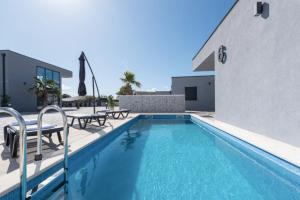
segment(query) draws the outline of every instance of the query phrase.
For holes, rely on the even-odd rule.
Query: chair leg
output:
[[[96,118],[97,123],[98,121],[99,126],[101,126],[101,122],[99,118]]]
[[[13,153],[11,152],[13,152],[14,138],[16,134],[13,132],[12,131],[9,135],[9,146],[11,157],[13,157]]]
[[[63,145],[62,137],[61,136],[60,131],[58,131],[57,134],[58,139],[60,144]]]
[[[85,129],[87,125],[89,119],[83,119],[83,125],[81,122],[80,118],[78,118],[79,125],[81,129]]]
[[[3,132],[4,130],[4,137],[5,145],[8,146],[9,146],[9,133],[8,128],[9,127],[5,126]]]
[[[83,120],[84,122],[83,129],[85,129],[89,121],[89,119],[85,119]]]
[[[82,128],[82,126],[80,118],[78,118],[78,123],[81,130]]]
[[[114,119],[119,119],[120,118],[120,112],[119,113],[114,113],[113,116]],[[117,114],[118,114],[118,115]],[[117,116],[116,116],[117,115]]]
[[[129,114],[129,112],[124,112],[126,113],[125,116],[123,115],[122,114],[123,118],[127,118],[127,117]]]
[[[125,117],[126,119],[127,117],[129,113],[130,112],[121,112],[120,114],[124,120]]]
[[[99,126],[103,126],[104,125],[106,121],[106,116],[104,119],[103,117],[102,123],[100,119],[101,118],[98,118],[96,119],[99,125]]]
[[[11,151],[11,156],[12,158],[16,158],[17,157],[17,153],[19,145],[19,135],[15,134],[14,134],[13,138],[12,138],[10,147]]]
[[[75,118],[73,116],[70,124],[70,126],[73,126],[73,124],[75,120]]]
[[[106,116],[103,121],[101,126],[104,126],[107,119]]]

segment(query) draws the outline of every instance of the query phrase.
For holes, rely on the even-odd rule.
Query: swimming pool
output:
[[[189,116],[161,115],[149,116],[141,115],[103,138],[70,157],[69,166],[70,166],[68,199],[110,199],[115,200],[120,199],[124,200],[139,199],[265,199],[300,199],[300,169],[280,159],[208,125],[196,118]],[[34,195],[32,199],[40,199],[45,198],[56,199],[63,198],[65,192],[57,187],[62,177],[58,177],[57,179]]]

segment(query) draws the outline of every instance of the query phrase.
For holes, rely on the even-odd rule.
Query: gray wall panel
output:
[[[172,77],[172,87],[171,85],[172,94],[180,94],[185,95],[185,87],[197,87],[197,100],[193,101],[187,101],[186,99],[186,110],[201,111],[214,111],[215,107],[215,93],[214,76],[186,76],[184,77]]]
[[[36,96],[34,92],[29,90],[34,84],[34,77],[36,77],[36,67],[39,66],[44,67],[51,70],[60,72],[63,77],[72,77],[72,72],[39,60],[31,58],[15,52],[8,50],[0,50],[0,55],[5,52],[6,56],[6,94],[11,97],[11,101],[12,107],[21,112],[32,112],[37,110],[37,100]],[[1,75],[0,82],[1,83],[0,88],[0,94],[2,97],[2,58],[0,59],[1,63],[0,74]]]
[[[300,0],[283,1],[271,0],[266,1],[270,10],[262,16],[254,17],[253,6],[256,1],[252,0],[240,0],[193,61],[193,67],[196,71],[202,61],[213,52],[216,52],[215,60],[216,110],[216,118],[227,123],[280,140],[287,143],[300,147],[300,60],[299,56],[300,48]],[[220,45],[225,45],[227,49],[227,63],[221,64],[217,59],[217,53]]]

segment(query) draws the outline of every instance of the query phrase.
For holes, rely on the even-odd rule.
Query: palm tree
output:
[[[116,94],[121,95],[132,95],[133,93],[132,85],[133,86],[135,86],[139,88],[141,87],[141,83],[137,81],[136,82],[135,75],[135,74],[129,71],[126,71],[124,74],[124,78],[121,78],[121,80],[125,85],[121,87],[118,93]]]
[[[36,78],[34,78],[35,82],[34,86],[31,88],[29,89],[31,90],[35,90],[36,95],[41,98],[42,98],[43,104],[43,106],[47,106],[48,102],[48,95],[51,94],[55,94],[58,98],[60,95],[60,90],[57,84],[54,80],[47,80]]]

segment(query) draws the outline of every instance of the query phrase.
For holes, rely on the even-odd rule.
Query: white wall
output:
[[[119,105],[120,109],[129,109],[133,112],[144,113],[148,112],[153,113],[165,113],[184,112],[185,110],[185,96],[183,95],[122,95],[118,97],[119,99]]]
[[[215,52],[215,73],[216,117],[217,119],[279,140],[300,147],[300,44],[300,0],[281,1],[275,0],[269,0],[265,1],[269,7],[269,12],[264,14],[264,16],[254,17],[253,12],[254,0],[240,0],[194,60],[193,61],[193,68],[197,69],[202,61],[213,52]],[[225,64],[221,64],[217,59],[217,53],[220,45],[226,46],[227,50],[227,60]]]

